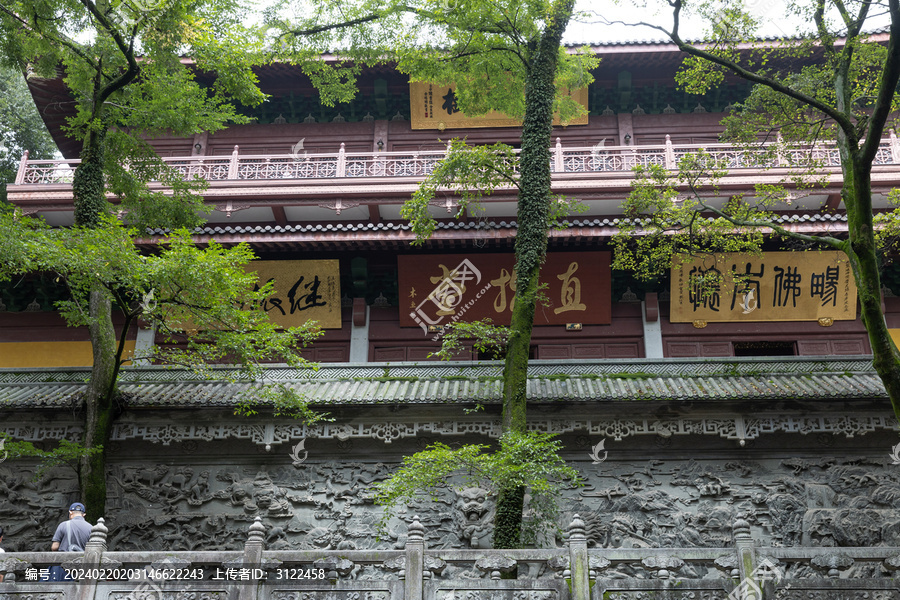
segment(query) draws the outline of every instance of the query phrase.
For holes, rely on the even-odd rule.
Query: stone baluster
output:
[[[424,600],[424,585],[423,581],[424,565],[424,528],[421,524],[418,516],[413,516],[413,522],[409,525],[405,549],[406,555],[404,586],[405,591],[404,600]]]
[[[108,529],[103,518],[99,518],[97,522],[92,528],[89,540],[86,544],[84,554],[81,560],[81,567],[85,569],[100,568],[103,556],[107,549],[107,539]],[[76,589],[75,600],[93,600],[96,594],[98,582],[98,579],[85,579],[80,581]]]
[[[554,161],[553,171],[559,173],[564,172],[563,154],[561,140],[558,136],[556,143],[553,155]]]
[[[589,563],[585,525],[579,515],[575,514],[568,530],[568,543],[570,559],[571,589],[571,600],[590,600]]]
[[[239,161],[238,157],[239,151],[239,146],[235,144],[229,165],[228,174],[228,180],[238,179],[239,171]]]
[[[25,179],[25,175],[29,154],[29,150],[25,150],[23,154],[18,167],[17,174],[15,180],[15,184],[19,185],[23,184]]]
[[[672,144],[669,133],[665,137],[665,169],[673,170],[677,168],[673,144]]]
[[[781,167],[790,165],[788,158],[784,152],[784,144],[783,137],[780,131],[778,131],[776,137],[777,151],[776,162],[776,166]]]
[[[243,566],[247,568],[258,568],[263,563],[262,554],[264,547],[265,527],[262,523],[260,517],[256,517],[249,529],[248,539],[245,543],[242,561]],[[257,585],[247,585],[239,585],[239,600],[255,600],[257,596]]]
[[[750,525],[743,517],[739,516],[733,524],[733,537],[738,559],[738,567],[741,580],[744,580],[752,576],[756,568],[756,559],[753,540],[750,533]]]
[[[897,137],[894,129],[891,129],[889,134],[891,155],[893,164],[900,164],[900,141]]]
[[[341,178],[346,176],[346,164],[345,147],[345,143],[341,142],[337,160],[336,171],[336,177]]]

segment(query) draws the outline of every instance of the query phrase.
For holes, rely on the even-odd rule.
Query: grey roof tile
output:
[[[882,399],[887,397],[879,377],[873,372],[870,357],[811,359],[801,357],[772,359],[674,360],[573,361],[564,365],[549,361],[532,361],[529,368],[528,397],[533,401],[605,402],[643,400],[683,400],[720,401],[760,399]],[[500,401],[500,363],[404,364],[378,365],[321,365],[317,372],[274,366],[267,370],[267,381],[279,382],[300,392],[316,404],[444,403],[496,402]],[[258,388],[260,384],[243,381],[229,382],[236,372],[222,367],[219,379],[202,380],[188,372],[153,368],[124,370],[120,388],[130,396],[129,405],[136,407],[232,406],[239,395]],[[0,410],[6,407],[52,408],[77,404],[85,386],[87,370],[0,369]]]

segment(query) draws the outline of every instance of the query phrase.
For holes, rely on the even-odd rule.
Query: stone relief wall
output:
[[[419,515],[426,530],[427,548],[488,548],[493,502],[486,489],[442,490],[437,503],[423,501],[400,511],[380,540],[375,533],[381,510],[373,504],[372,484],[387,477],[403,453],[416,450],[369,442],[340,452],[322,450],[323,440],[318,447],[290,454],[284,444],[266,454],[245,441],[224,446],[186,441],[166,447],[140,442],[156,453],[141,460],[142,450],[123,443],[111,465],[107,522],[110,550],[240,550],[251,521],[259,515],[265,524],[267,549],[340,549],[402,548],[412,515]],[[584,518],[589,547],[731,547],[731,525],[740,514],[750,523],[753,537],[764,546],[900,546],[900,467],[891,463],[890,447],[897,440],[887,432],[866,436],[872,451],[823,446],[810,454],[808,437],[785,434],[783,444],[806,448],[807,458],[793,457],[790,452],[747,448],[736,460],[710,449],[693,452],[693,459],[680,452],[645,454],[654,458],[626,460],[612,452],[607,461],[593,465],[587,452],[573,452],[571,456],[587,485],[563,489],[563,523],[576,512]],[[59,469],[34,482],[31,469],[10,461],[0,464],[0,522],[5,530],[3,548],[16,551],[46,550],[57,523],[66,517],[63,508],[77,496],[74,471]],[[572,436],[564,439],[567,448],[579,447]],[[549,538],[545,545],[562,545],[562,540]]]

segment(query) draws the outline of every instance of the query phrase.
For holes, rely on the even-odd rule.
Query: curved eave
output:
[[[415,237],[407,223],[379,223],[359,222],[344,224],[323,224],[288,226],[209,226],[198,229],[194,236],[196,243],[204,244],[213,241],[226,245],[246,243],[261,251],[295,250],[307,246],[323,250],[359,249],[408,250]],[[439,222],[435,231],[422,247],[428,249],[471,248],[474,242],[488,244],[492,247],[513,246],[517,232],[517,221],[512,219],[485,222],[471,221],[451,221]],[[549,231],[549,243],[551,247],[605,243],[619,231],[618,218],[597,218],[593,219],[572,219],[562,222],[567,226]],[[782,217],[780,223],[785,229],[810,235],[844,235],[847,230],[846,218],[842,215],[805,214]],[[164,232],[158,230],[154,235],[137,240],[138,245],[146,249],[155,248],[164,236]]]

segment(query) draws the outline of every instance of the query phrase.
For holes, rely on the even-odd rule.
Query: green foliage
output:
[[[589,207],[573,197],[558,196],[551,200],[549,220],[550,227],[559,230],[567,228],[568,224],[564,222],[566,218],[574,214],[580,214],[587,211]]]
[[[312,12],[304,2],[285,0],[270,13],[269,25],[279,32],[275,49],[280,56],[289,56],[302,64],[308,63],[311,50],[340,48],[343,54],[357,64],[394,60],[400,71],[410,75],[411,80],[456,85],[457,108],[468,115],[479,115],[496,109],[512,117],[523,117],[525,112],[524,91],[540,38],[554,19],[554,9],[558,2],[505,0],[494,2],[479,0],[416,0],[412,2],[393,0],[361,0],[341,3],[317,2]],[[586,87],[593,79],[590,72],[598,63],[597,57],[587,49],[568,51],[560,47],[553,79],[560,91],[552,101],[561,120],[567,120],[585,111],[564,90]],[[351,61],[337,65],[340,74],[330,76],[352,81],[356,74]],[[312,76],[324,77],[326,70],[321,67]]]
[[[424,496],[434,501],[439,501],[439,491],[449,485],[458,489],[474,486],[484,487],[496,496],[502,490],[527,489],[530,495],[528,519],[525,530],[525,537],[533,542],[538,534],[557,527],[558,509],[556,498],[561,484],[580,485],[580,479],[576,470],[566,465],[559,455],[562,445],[553,435],[535,432],[507,432],[499,439],[499,448],[491,453],[487,445],[467,445],[454,449],[442,443],[433,444],[424,450],[404,459],[402,465],[388,480],[376,484],[376,503],[386,507],[380,524],[383,530],[398,505],[412,502]]]
[[[312,425],[321,422],[333,422],[334,418],[328,416],[328,414],[315,411],[303,394],[284,384],[270,384],[260,388],[248,391],[237,398],[238,403],[234,411],[235,415],[250,416],[256,416],[262,407],[272,408],[274,417],[286,416],[300,420],[308,425]]]
[[[771,195],[757,196],[748,200],[735,196],[721,207],[714,206],[706,199],[718,197],[718,182],[724,174],[723,166],[702,151],[682,159],[677,173],[672,174],[658,165],[636,168],[632,192],[622,206],[628,219],[620,221],[619,230],[613,238],[614,255],[613,268],[633,272],[638,279],[650,279],[660,276],[673,266],[677,268],[699,254],[726,252],[760,253],[764,237],[763,230],[742,225],[755,221],[765,222],[772,216],[768,209],[778,198]]]
[[[50,469],[61,466],[71,468],[78,475],[82,458],[92,456],[101,452],[103,447],[87,448],[79,443],[63,439],[52,450],[42,450],[30,442],[24,441],[17,441],[5,433],[0,433],[0,440],[3,440],[2,450],[6,454],[6,458],[12,460],[34,458],[39,460],[34,476],[35,480],[42,478]]]
[[[492,354],[494,358],[502,357],[509,339],[510,331],[508,327],[493,325],[489,318],[482,321],[466,322],[458,321],[447,325],[442,329],[441,340],[442,344],[440,351],[428,355],[444,360],[451,360],[465,349],[464,340],[472,340],[472,345],[479,353]]]
[[[18,70],[0,64],[0,211],[6,198],[6,184],[14,181],[22,154],[28,149],[30,159],[51,159],[56,153],[56,147],[37,111],[28,91],[24,76]]]
[[[401,210],[401,217],[408,220],[416,237],[414,244],[423,244],[431,235],[437,225],[429,205],[438,194],[455,193],[460,197],[456,218],[464,216],[467,210],[475,209],[480,199],[491,194],[500,187],[518,187],[516,171],[517,159],[515,152],[510,146],[500,143],[482,146],[468,146],[464,140],[454,139],[450,143],[446,157],[437,164],[434,169],[420,185],[409,201],[405,202]]]
[[[236,110],[234,102],[255,105],[264,100],[251,67],[261,61],[259,33],[244,25],[244,10],[233,0],[167,0],[147,6],[143,3],[52,0],[3,0],[0,4],[0,60],[20,71],[29,70],[29,79],[54,78],[61,72],[73,100],[73,111],[66,128],[67,136],[83,142],[82,161],[73,180],[77,224],[98,225],[100,215],[110,210],[104,193],[114,194],[132,222],[151,227],[195,226],[204,210],[196,182],[185,182],[183,176],[165,166],[143,139],[162,134],[187,136],[204,131],[214,132],[227,124],[247,121]],[[147,181],[159,181],[170,188],[167,194],[147,190]],[[197,72],[216,75],[210,84],[197,81]]]
[[[149,354],[133,357],[188,368],[207,376],[215,376],[209,369],[210,363],[235,362],[245,366],[244,377],[255,380],[262,372],[262,363],[269,361],[285,362],[295,367],[307,364],[300,354],[301,348],[322,333],[314,322],[284,330],[268,320],[266,313],[258,308],[273,291],[271,283],[258,288],[256,274],[245,267],[255,257],[249,247],[243,244],[228,248],[212,242],[201,248],[196,247],[187,230],[175,231],[161,243],[159,253],[147,256],[141,255],[133,243],[136,232],[125,228],[116,219],[104,218],[99,227],[49,228],[40,221],[8,213],[0,216],[0,281],[18,274],[38,271],[52,274],[69,289],[72,298],[58,303],[57,307],[70,325],[89,325],[92,319],[89,309],[91,294],[100,289],[125,316],[127,323],[138,317],[157,330],[158,338],[169,345],[153,348]],[[302,404],[284,396],[278,404],[287,414],[293,404],[302,413]],[[132,358],[120,354],[116,359],[119,364]]]

